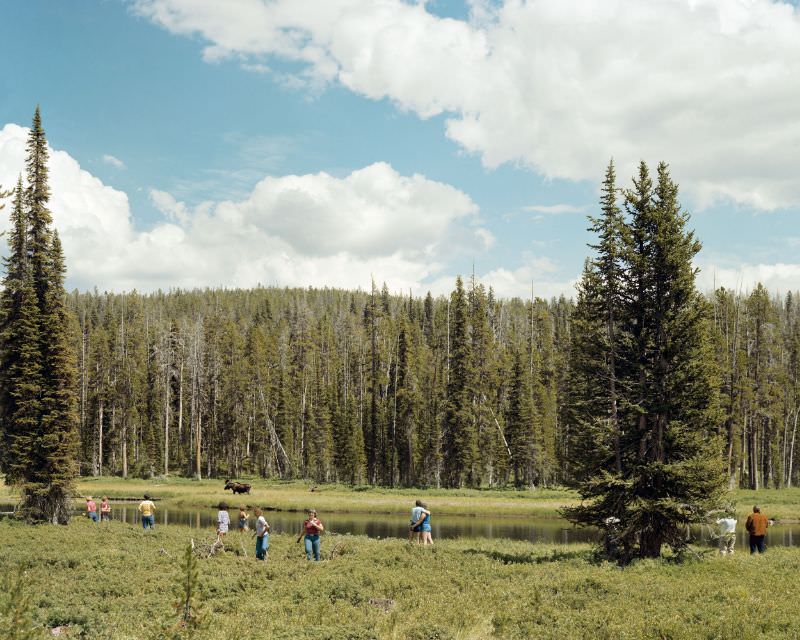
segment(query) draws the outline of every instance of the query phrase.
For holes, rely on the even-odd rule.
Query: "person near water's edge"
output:
[[[418,545],[421,542],[422,534],[421,524],[416,524],[418,520],[420,520],[423,510],[422,501],[416,500],[415,505],[411,511],[411,517],[409,531],[409,543],[416,541]]]
[[[94,522],[98,522],[97,506],[91,495],[86,497],[87,517]]]
[[[269,535],[270,527],[263,515],[262,509],[257,507],[253,510],[256,517],[255,533],[256,539],[256,549],[255,554],[257,560],[266,560],[269,547]]]
[[[746,521],[745,527],[749,535],[749,543],[751,556],[757,551],[761,554],[765,553],[765,538],[769,524],[767,517],[761,511],[757,505],[753,507],[753,512],[748,517]]]
[[[144,500],[139,504],[138,509],[141,515],[142,525],[143,529],[154,529],[154,524],[155,518],[154,514],[156,509],[155,504],[153,503],[149,494],[144,494]]]
[[[719,553],[722,555],[733,555],[735,543],[735,530],[737,522],[733,513],[727,513],[724,517],[716,520],[716,523],[719,527]]]
[[[303,522],[303,526],[298,537],[297,542],[305,537],[305,549],[307,558],[310,562],[313,556],[314,561],[320,561],[320,538],[319,534],[324,531],[323,523],[317,517],[316,509],[307,509],[308,518]]]

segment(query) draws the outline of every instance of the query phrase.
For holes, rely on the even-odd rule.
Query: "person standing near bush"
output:
[[[769,524],[766,516],[761,511],[757,505],[753,507],[753,512],[748,516],[745,526],[749,534],[749,543],[751,556],[758,550],[759,554],[765,553],[765,538]]]
[[[107,496],[103,496],[101,500],[100,509],[100,521],[110,521],[111,509],[109,501]]]
[[[312,553],[314,561],[320,561],[320,533],[324,531],[323,523],[317,517],[316,509],[307,509],[308,518],[303,522],[303,527],[297,540],[298,543],[305,536],[305,549],[308,561],[312,560]]]
[[[144,494],[144,500],[139,504],[138,509],[141,515],[142,525],[143,529],[154,529],[155,520],[154,515],[156,509],[155,505],[148,494]]]
[[[255,550],[256,559],[261,560],[266,560],[267,558],[269,546],[269,535],[270,527],[263,515],[262,511],[258,506],[253,510],[256,517],[255,533],[256,539],[256,552]]]
[[[719,551],[721,555],[733,555],[735,543],[735,529],[737,522],[733,513],[727,513],[724,517],[716,520],[716,523],[719,527]]]
[[[94,522],[98,522],[97,506],[91,495],[86,497],[87,517]]]

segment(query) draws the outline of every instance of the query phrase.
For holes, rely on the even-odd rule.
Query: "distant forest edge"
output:
[[[260,288],[249,290],[204,290],[146,294],[72,293],[67,302],[74,319],[74,347],[77,359],[81,473],[148,476],[169,473],[220,477],[245,475],[393,486],[534,486],[572,482],[571,454],[577,435],[570,432],[568,403],[572,299],[499,300],[479,282],[458,279],[450,298],[391,296],[386,287],[368,292],[325,289]],[[800,313],[797,295],[772,296],[760,285],[746,296],[720,288],[709,298],[718,385],[719,423],[715,426],[724,443],[724,458],[731,487],[788,487],[798,483],[796,435],[800,408]]]

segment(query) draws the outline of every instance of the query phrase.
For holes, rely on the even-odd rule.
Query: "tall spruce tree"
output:
[[[472,406],[474,383],[474,371],[471,353],[469,314],[466,293],[460,275],[456,281],[456,287],[451,296],[451,319],[449,368],[443,439],[444,476],[446,485],[452,487],[460,487],[472,479],[471,474],[477,455],[477,437],[474,412]]]
[[[37,106],[27,144],[26,170],[28,185],[24,193],[20,180],[15,201],[2,299],[2,326],[0,332],[3,372],[0,378],[0,397],[3,406],[2,425],[4,450],[3,467],[8,480],[21,489],[21,511],[29,520],[65,523],[69,518],[69,499],[72,481],[77,471],[75,461],[77,450],[77,406],[75,394],[75,364],[63,283],[65,270],[60,241],[52,229],[52,218],[47,206],[50,195],[47,164],[48,150],[39,110]]]
[[[721,450],[715,435],[718,425],[715,372],[710,340],[708,304],[697,291],[692,261],[701,245],[686,227],[688,216],[678,204],[678,189],[664,163],[659,165],[657,185],[653,185],[647,166],[642,163],[632,189],[624,193],[628,219],[619,233],[619,245],[623,247],[623,294],[616,305],[615,321],[619,330],[618,409],[619,429],[608,429],[605,449],[615,453],[611,469],[601,467],[578,485],[583,503],[564,512],[572,521],[605,529],[613,526],[623,551],[623,561],[635,557],[658,557],[665,543],[677,551],[686,545],[686,525],[703,521],[708,510],[718,504],[725,486]],[[593,309],[596,315],[588,326],[591,332],[607,324],[607,307],[603,298]],[[585,273],[581,291],[591,291],[603,279]],[[612,397],[607,386],[600,405],[612,406]],[[615,438],[619,437],[619,464],[617,468]],[[586,363],[576,359],[572,366],[578,368]],[[584,316],[593,313],[585,305]]]

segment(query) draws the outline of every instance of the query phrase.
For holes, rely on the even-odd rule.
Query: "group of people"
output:
[[[749,536],[749,546],[751,554],[757,553],[762,554],[766,551],[765,538],[770,523],[766,515],[762,513],[758,505],[753,507],[753,512],[749,514],[745,524],[745,528]],[[718,537],[720,555],[730,555],[734,553],[737,520],[732,510],[722,518],[716,519],[716,524],[720,527]]]
[[[87,496],[86,501],[87,517],[95,522],[102,521],[109,521],[111,514],[111,507],[107,496],[102,496],[99,511],[99,518],[98,515],[98,507],[92,496]]]
[[[306,516],[296,542],[304,541],[307,560],[319,561],[321,557],[320,548],[320,536],[325,530],[323,523],[318,517],[315,509],[306,509]],[[411,511],[411,518],[409,528],[409,542],[426,545],[433,545],[431,522],[431,512],[423,501],[417,500]],[[256,545],[255,556],[257,560],[266,560],[268,555],[270,526],[264,516],[261,508],[255,507],[253,511],[256,519],[254,533]],[[156,506],[149,494],[144,494],[144,498],[138,505],[142,526],[146,530],[155,528],[155,516]],[[217,542],[222,544],[229,531],[231,523],[228,504],[224,501],[219,503],[216,524]],[[238,515],[238,531],[244,533],[249,531],[249,516],[246,506],[240,505]],[[91,496],[86,496],[87,517],[98,522],[98,508]],[[100,506],[100,520],[111,520],[111,507],[107,497],[103,496]]]

